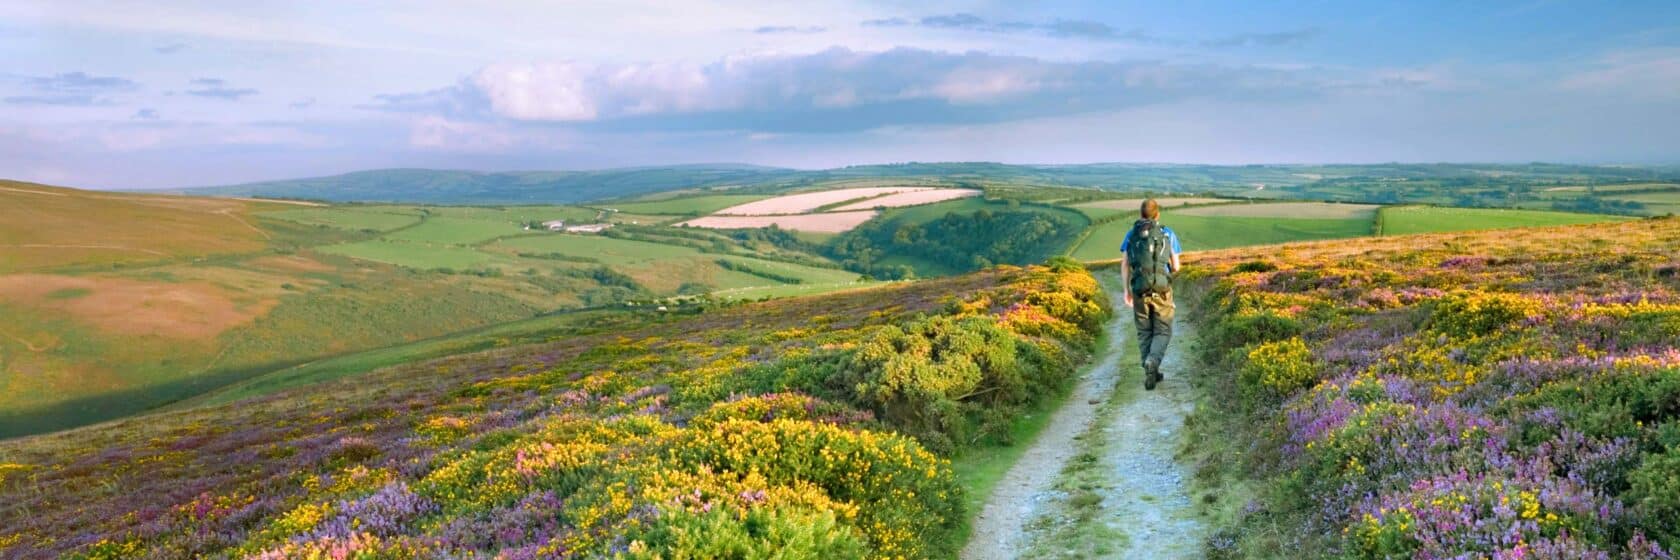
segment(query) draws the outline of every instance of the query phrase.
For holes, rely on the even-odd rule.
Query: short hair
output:
[[[1143,201],[1141,205],[1141,217],[1145,219],[1154,220],[1159,218],[1160,210],[1159,204],[1154,198],[1148,198]]]

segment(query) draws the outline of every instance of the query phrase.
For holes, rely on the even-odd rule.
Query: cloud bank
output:
[[[830,132],[862,130],[890,125],[981,123],[1109,110],[1186,97],[1241,94],[1249,97],[1309,95],[1323,80],[1309,73],[1274,69],[1137,62],[1064,62],[977,52],[955,53],[908,48],[872,52],[833,48],[814,53],[730,57],[706,64],[660,63],[598,64],[570,61],[491,64],[454,86],[423,92],[379,96],[369,109],[439,115],[459,119],[569,124],[619,129],[653,128],[686,130],[741,129],[769,132]]]

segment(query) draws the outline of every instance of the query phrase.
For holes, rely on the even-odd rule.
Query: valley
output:
[[[851,179],[780,191],[773,188],[684,189],[578,205],[445,206],[393,203],[324,203],[103,193],[17,183],[0,192],[12,208],[0,257],[0,308],[15,318],[0,333],[1,437],[43,432],[112,419],[211,393],[225,386],[269,387],[256,378],[320,362],[578,310],[627,311],[679,300],[741,301],[863,288],[884,280],[946,276],[999,264],[1030,264],[1064,253],[1084,261],[1113,260],[1139,200],[1134,194],[1077,188],[923,179]],[[1190,250],[1372,235],[1476,227],[1519,227],[1621,219],[1611,216],[1524,210],[1461,209],[1186,197],[1165,199],[1170,223]],[[687,226],[705,220],[727,227],[785,225],[774,229],[711,229]],[[588,232],[548,231],[547,223],[600,229]],[[843,227],[822,226],[831,217],[843,217]]]
[[[606,550],[628,534],[650,543],[691,523],[726,532],[732,516],[662,517],[660,528],[635,529],[633,511],[698,486],[700,503],[737,512],[775,511],[758,522],[807,527],[819,549],[896,550],[923,557],[1058,557],[1068,550],[1139,557],[1275,550],[1277,541],[1233,539],[1230,532],[1282,482],[1238,467],[1245,452],[1178,452],[1180,439],[1219,450],[1238,445],[1241,428],[1207,418],[1212,402],[1241,402],[1254,425],[1306,381],[1267,393],[1213,372],[1253,370],[1267,384],[1273,343],[1274,327],[1222,327],[1210,284],[1298,262],[1371,269],[1351,252],[1412,262],[1395,248],[1423,242],[1419,251],[1524,251],[1555,235],[1611,236],[1639,243],[1636,255],[1659,255],[1674,237],[1673,222],[1603,214],[1198,196],[1162,198],[1164,218],[1186,244],[1190,318],[1205,334],[1172,354],[1174,375],[1164,393],[1139,394],[1127,354],[1129,325],[1110,318],[1111,296],[1079,263],[1111,267],[1140,200],[1138,193],[1034,185],[914,182],[901,189],[851,181],[752,194],[682,191],[571,205],[443,206],[407,203],[324,203],[115,194],[12,183],[0,195],[66,202],[30,206],[31,227],[11,230],[0,304],[10,320],[0,340],[5,436],[0,445],[0,491],[33,520],[0,539],[38,552],[149,551],[153,555],[314,555],[359,534],[321,528],[391,499],[410,504],[373,547],[426,555],[488,550]],[[754,454],[727,441],[763,446],[839,445],[857,470],[896,473],[903,485],[873,485],[788,462],[805,453]],[[99,207],[147,236],[63,236],[70,253],[36,251],[42,230],[78,222],[64,212]],[[846,231],[690,227],[708,218],[805,218],[861,212],[868,218]],[[469,529],[533,506],[581,521],[558,528],[529,527],[488,540]],[[1287,291],[1260,298],[1292,321],[1331,321]],[[1664,286],[1640,292],[1659,307],[1604,312],[1666,329]],[[1374,288],[1356,297],[1404,309],[1420,296]],[[133,523],[131,512],[206,508],[210,514]],[[66,509],[27,496],[71,496],[97,507]],[[657,480],[682,481],[623,496],[614,485]],[[1660,261],[1634,257],[1658,284],[1673,281]],[[1033,504],[1000,514],[993,491]],[[538,457],[557,478],[524,474]],[[864,515],[854,499],[888,509]],[[908,379],[947,385],[905,389]],[[1364,544],[1323,541],[1325,551]],[[1497,274],[1465,282],[1512,282]]]

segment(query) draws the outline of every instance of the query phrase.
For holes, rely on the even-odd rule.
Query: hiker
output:
[[[1171,337],[1174,308],[1171,289],[1172,278],[1179,271],[1181,246],[1178,237],[1171,229],[1159,224],[1160,207],[1157,201],[1151,197],[1143,202],[1140,210],[1141,218],[1137,220],[1122,242],[1123,260],[1121,269],[1126,291],[1125,303],[1133,309],[1145,377],[1144,388],[1152,391],[1162,378],[1160,367]]]

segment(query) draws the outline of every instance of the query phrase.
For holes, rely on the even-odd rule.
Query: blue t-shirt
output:
[[[1167,237],[1170,242],[1170,248],[1173,255],[1178,255],[1182,252],[1179,238],[1173,230],[1169,227],[1162,225],[1160,228]],[[1135,229],[1128,231],[1122,240],[1121,247],[1123,252],[1129,251],[1132,234]],[[1128,258],[1131,256],[1127,253]],[[1173,265],[1169,264],[1169,267]]]

